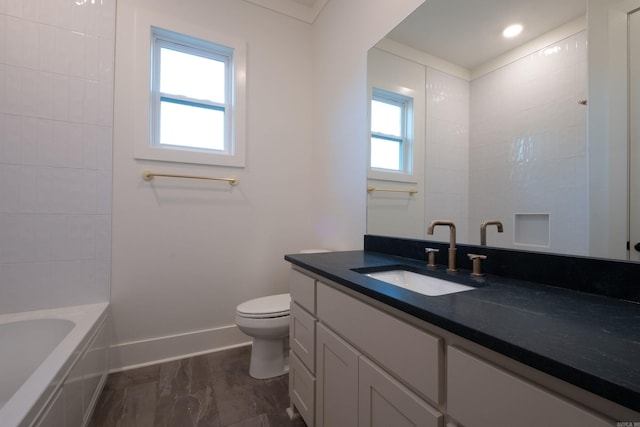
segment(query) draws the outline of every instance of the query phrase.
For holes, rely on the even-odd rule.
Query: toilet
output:
[[[288,372],[288,357],[286,349],[288,342],[290,315],[290,294],[286,293],[258,298],[247,301],[237,306],[235,319],[237,327],[244,333],[252,338],[252,346],[249,373],[251,377],[258,379],[266,379],[279,376]],[[306,249],[300,253],[316,253],[329,251],[321,249]]]
[[[285,356],[285,339],[289,334],[290,306],[290,294],[286,293],[254,299],[243,303],[237,306],[236,315],[236,325],[244,333],[252,337],[252,345],[249,374],[254,378],[265,379],[279,376],[288,372],[288,366]]]

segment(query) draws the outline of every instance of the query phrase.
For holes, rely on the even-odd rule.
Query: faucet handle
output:
[[[435,254],[439,252],[439,249],[431,248],[425,248],[425,253],[427,253],[428,257],[428,262],[427,266],[433,268],[437,266],[435,262]]]
[[[471,260],[473,265],[473,269],[471,275],[475,277],[485,276],[484,275],[481,271],[481,261],[487,258],[487,256],[485,255],[475,254],[469,253],[468,256],[470,260]]]

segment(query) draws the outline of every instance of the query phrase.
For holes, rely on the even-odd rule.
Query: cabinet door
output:
[[[343,293],[321,282],[317,282],[317,311],[319,320],[338,332],[349,342],[364,352],[381,366],[424,398],[437,404],[442,402],[442,339],[432,335],[365,303]]]
[[[467,427],[509,427],[513,426],[526,427],[562,427],[569,426],[592,427],[602,427],[614,425],[613,421],[603,419],[582,408],[501,369],[483,361],[454,347],[448,347],[447,408],[448,414]]]
[[[316,355],[316,379],[317,383],[316,398],[316,427],[353,427],[357,426],[358,386],[358,359],[359,353],[352,347],[320,323],[317,327]]]
[[[441,427],[443,418],[441,414],[396,380],[362,355],[359,360],[359,427]]]

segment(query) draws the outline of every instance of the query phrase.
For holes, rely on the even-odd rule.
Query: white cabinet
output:
[[[309,427],[314,424],[315,410],[315,398],[316,378],[303,364],[293,351],[291,351],[289,362],[289,392],[292,408],[294,407]]]
[[[292,300],[291,306],[289,340],[290,346],[289,371],[289,394],[292,405],[289,410],[291,417],[296,410],[309,427],[315,424],[316,374],[316,328],[317,320],[315,316],[316,280],[292,269],[289,278],[290,292]]]
[[[407,427],[441,427],[443,420],[442,415],[395,379],[365,357],[359,357],[359,403],[358,407],[359,421],[359,427],[380,426]]]
[[[343,293],[319,281],[317,287],[317,311],[320,322],[325,324],[342,336],[353,345],[391,373],[419,395],[436,404],[441,402],[441,392],[442,374],[440,369],[442,357],[442,339],[432,335],[365,303]]]
[[[417,426],[441,427],[442,415],[426,401],[438,402],[442,399],[441,374],[442,344],[440,339],[338,291],[325,284],[293,269],[290,275],[291,304],[289,393],[292,405],[309,426],[341,427],[402,425],[404,421]],[[358,399],[359,394],[368,392],[370,399]]]
[[[291,349],[304,364],[311,373],[315,373],[315,352],[316,318],[299,306],[297,302],[292,300],[290,314],[290,333],[289,337]]]
[[[576,405],[486,362],[455,347],[449,347],[447,353],[447,413],[466,427],[510,427],[516,425],[520,427],[558,426],[603,427],[612,425],[611,421],[605,420]]]
[[[414,319],[360,295],[345,291],[338,284],[330,285],[292,270],[291,282],[292,306],[290,392],[292,404],[300,413],[309,427],[429,426],[502,427],[518,425],[527,427],[560,426],[602,427],[616,424],[601,414],[607,414],[613,419],[627,419],[611,415],[615,409],[595,412],[594,403],[600,408],[610,408],[603,399],[583,395],[584,391],[563,383],[556,379],[434,326]],[[470,354],[478,351],[486,361]]]
[[[292,300],[296,302],[307,311],[311,313],[315,313],[315,279],[305,275],[295,270],[290,270],[289,279],[290,293]]]
[[[316,427],[356,426],[358,413],[358,362],[359,352],[320,323],[317,329],[317,339],[316,343],[317,355]]]

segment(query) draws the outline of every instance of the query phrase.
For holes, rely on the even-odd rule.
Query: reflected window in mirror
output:
[[[412,121],[413,111],[411,98],[403,95],[375,88],[372,93],[371,110],[370,169],[374,171],[405,174],[412,174],[412,146],[413,134]]]

